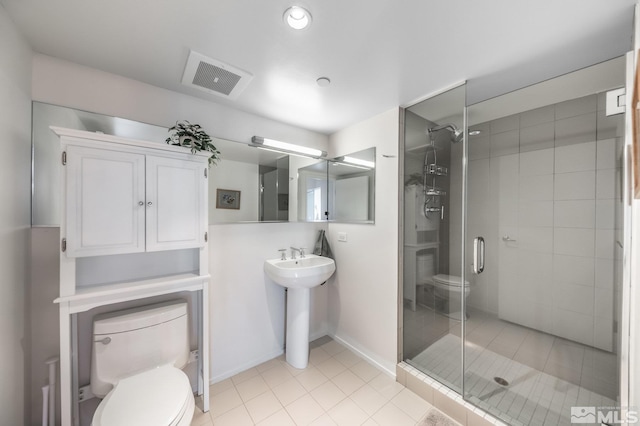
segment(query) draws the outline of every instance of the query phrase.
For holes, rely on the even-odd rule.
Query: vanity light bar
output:
[[[342,164],[348,166],[363,169],[370,170],[375,168],[375,162],[369,161],[347,156],[341,156],[335,158],[331,160],[334,165],[338,165]]]
[[[342,160],[343,163],[345,163],[353,165],[360,166],[372,169],[376,167],[374,162],[360,159],[347,156],[344,156]]]
[[[278,152],[301,155],[314,158],[326,157],[327,153],[321,150],[301,146],[284,142],[253,135],[251,146]]]

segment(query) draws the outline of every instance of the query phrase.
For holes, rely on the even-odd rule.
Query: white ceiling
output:
[[[399,105],[408,105],[430,93],[464,80],[475,81],[476,97],[524,84],[619,55],[631,47],[631,31],[634,0],[301,0],[34,0],[0,0],[2,4],[35,51],[134,79],[171,90],[196,96],[269,118],[323,133],[330,133]],[[180,83],[190,49],[249,72],[255,76],[248,87],[233,101],[186,87]],[[300,4],[312,12],[313,22],[309,29],[295,32],[283,25],[282,14],[291,4]],[[332,85],[320,88],[315,81],[320,76],[330,77]]]

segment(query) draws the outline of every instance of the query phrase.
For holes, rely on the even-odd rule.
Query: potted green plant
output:
[[[220,157],[220,151],[213,145],[211,137],[204,131],[200,125],[196,124],[192,124],[186,120],[176,121],[176,124],[167,130],[172,133],[166,140],[167,144],[182,146],[190,148],[192,153],[199,151],[207,151],[212,153],[209,159],[209,167],[216,164]]]

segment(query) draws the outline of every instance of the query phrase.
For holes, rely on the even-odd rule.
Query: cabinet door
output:
[[[146,251],[154,251],[200,247],[204,246],[204,235],[206,228],[205,202],[206,198],[205,189],[205,178],[206,163],[182,160],[164,157],[148,156],[146,157],[147,197],[147,221],[146,225],[147,235]]]
[[[67,257],[78,257],[141,252],[145,250],[145,210],[144,206],[145,196],[144,178],[145,160],[143,155],[76,146],[67,146],[66,181],[66,223]]]

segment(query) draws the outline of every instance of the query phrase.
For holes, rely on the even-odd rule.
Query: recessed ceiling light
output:
[[[482,134],[480,130],[472,130],[474,131],[470,131],[469,134],[470,136],[474,136]]]
[[[331,83],[330,79],[327,77],[321,77],[316,80],[318,86],[322,87],[326,87],[330,85]]]
[[[310,12],[303,8],[298,6],[292,6],[286,10],[283,16],[284,21],[292,28],[297,30],[301,30],[307,28],[311,24],[312,18]]]

